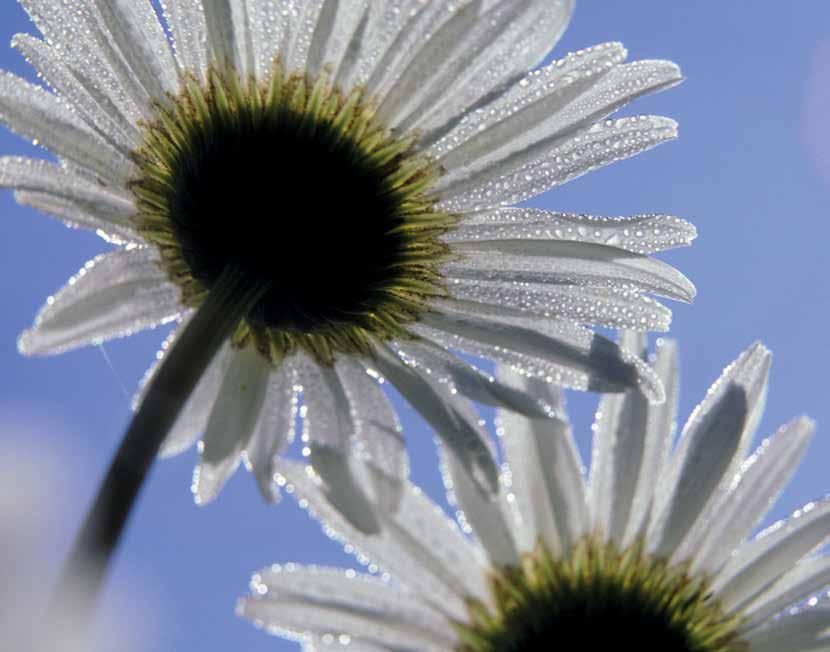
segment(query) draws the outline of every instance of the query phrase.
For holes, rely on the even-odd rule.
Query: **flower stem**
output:
[[[129,427],[89,510],[59,579],[51,606],[52,613],[63,621],[71,611],[74,626],[85,628],[89,621],[96,597],[106,576],[111,560],[143,484],[165,438],[202,375],[220,347],[232,333],[238,324],[267,290],[267,286],[229,265],[212,287],[206,299],[178,337],[154,377]]]

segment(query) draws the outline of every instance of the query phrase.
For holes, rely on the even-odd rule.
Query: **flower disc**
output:
[[[413,153],[414,136],[396,137],[374,121],[373,106],[357,88],[348,95],[331,86],[325,73],[314,80],[298,75],[285,75],[278,64],[266,84],[241,84],[235,75],[212,71],[205,86],[189,78],[185,91],[157,108],[157,119],[146,127],[145,145],[135,156],[141,173],[132,185],[139,210],[137,220],[142,234],[160,248],[170,277],[182,288],[185,304],[196,306],[229,264],[253,279],[265,280],[270,288],[248,316],[234,338],[239,345],[250,340],[275,362],[299,346],[323,363],[331,363],[335,352],[368,352],[371,338],[405,337],[407,324],[418,318],[430,296],[442,294],[437,266],[447,259],[448,249],[437,238],[455,222],[452,215],[435,212],[428,189],[439,173],[429,160]]]
[[[684,567],[673,567],[644,553],[638,544],[621,552],[609,544],[587,539],[580,542],[566,559],[554,559],[543,546],[525,558],[523,567],[502,569],[492,579],[494,612],[479,602],[470,603],[471,622],[455,624],[461,639],[460,652],[514,652],[532,650],[630,650],[672,652],[747,652],[748,647],[737,635],[740,618],[724,616],[717,601],[712,598],[706,578],[689,576]]]

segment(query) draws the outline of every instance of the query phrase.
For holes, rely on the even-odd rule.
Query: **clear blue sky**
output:
[[[680,63],[688,80],[682,86],[629,107],[626,112],[662,113],[680,121],[681,139],[636,158],[591,174],[543,196],[536,204],[552,209],[618,215],[641,212],[669,212],[694,221],[701,233],[696,245],[668,258],[694,280],[700,293],[694,307],[676,306],[673,333],[682,343],[681,414],[685,417],[723,366],[755,339],[761,339],[775,352],[768,406],[759,434],[766,435],[793,416],[806,412],[817,419],[820,429],[798,477],[777,504],[772,515],[782,517],[803,502],[829,491],[830,431],[830,342],[824,333],[830,318],[830,45],[830,4],[823,0],[786,3],[769,0],[699,0],[695,2],[578,0],[576,16],[554,55],[607,40],[622,40],[633,58],[667,58]],[[290,500],[275,508],[263,505],[250,475],[237,473],[216,504],[200,509],[193,504],[189,489],[195,451],[157,466],[119,554],[110,586],[128,594],[129,600],[151,614],[133,626],[146,628],[147,649],[163,651],[244,649],[250,652],[297,649],[294,645],[258,632],[233,616],[233,605],[253,570],[276,561],[353,564]],[[122,384],[130,395],[165,333],[160,330],[106,345],[112,368],[97,348],[52,358],[24,359],[16,353],[16,334],[29,323],[42,301],[105,245],[94,236],[69,230],[13,202],[10,192],[0,192],[3,234],[0,240],[0,292],[4,306],[0,329],[0,432],[4,441],[35,450],[58,445],[64,481],[52,498],[62,518],[54,524],[53,565],[61,558],[131,413]],[[406,410],[404,414],[413,457],[414,476],[434,497],[440,493],[429,431]],[[0,4],[0,40],[7,43],[15,32],[35,30],[13,0]],[[584,451],[588,441],[589,412],[596,397],[572,399],[578,436]],[[2,129],[1,153],[35,153],[32,147]],[[0,47],[0,67],[30,75],[17,52]]]

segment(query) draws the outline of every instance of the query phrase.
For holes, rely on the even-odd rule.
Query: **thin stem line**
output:
[[[154,377],[129,427],[89,510],[60,576],[51,604],[51,612],[59,618],[71,612],[74,628],[87,626],[99,591],[104,581],[114,553],[144,482],[166,436],[205,370],[219,349],[240,322],[268,288],[240,271],[230,264],[212,287],[207,297],[178,337]]]

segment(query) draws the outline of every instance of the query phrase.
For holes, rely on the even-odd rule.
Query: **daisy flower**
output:
[[[819,594],[830,586],[830,557],[813,553],[830,537],[830,501],[811,502],[754,537],[750,535],[795,471],[812,435],[812,421],[799,417],[748,452],[764,402],[771,354],[761,345],[754,345],[727,367],[686,422],[677,444],[673,446],[677,385],[675,344],[661,341],[651,364],[666,385],[667,402],[651,405],[638,390],[603,397],[595,419],[590,474],[583,469],[559,396],[549,386],[502,369],[501,378],[556,406],[557,419],[532,420],[502,411],[496,421],[505,458],[501,494],[493,501],[482,500],[450,459],[444,469],[450,504],[455,506],[457,524],[410,483],[398,512],[383,514],[384,527],[380,536],[367,537],[351,528],[324,498],[317,476],[292,461],[279,462],[280,483],[373,573],[287,564],[273,566],[252,576],[252,595],[239,601],[240,615],[271,632],[301,640],[310,649],[499,651],[549,649],[627,649],[708,652],[788,652],[829,649],[830,610]],[[628,334],[626,343],[645,357],[645,338]]]
[[[19,34],[12,41],[51,91],[8,73],[0,75],[0,119],[24,137],[35,139],[58,159],[0,159],[0,186],[14,189],[19,202],[42,210],[75,227],[93,230],[118,247],[89,262],[47,304],[18,342],[23,354],[56,353],[168,322],[180,322],[147,378],[147,392],[159,396],[134,439],[143,459],[178,453],[202,438],[193,489],[199,503],[210,501],[243,459],[252,469],[266,498],[274,497],[274,462],[290,442],[301,393],[306,453],[354,520],[373,530],[366,499],[342,461],[356,450],[371,462],[379,484],[396,485],[408,472],[399,426],[371,371],[389,381],[435,429],[482,492],[497,491],[497,470],[488,454],[485,433],[466,413],[456,392],[538,416],[544,408],[457,358],[450,349],[505,362],[525,374],[578,389],[617,391],[636,386],[658,401],[663,389],[645,364],[584,325],[666,330],[671,313],[649,294],[690,301],[695,289],[683,275],[648,254],[690,243],[696,231],[680,218],[654,214],[612,219],[509,207],[598,167],[634,155],[676,136],[675,122],[654,115],[608,120],[607,116],[635,98],[674,85],[682,78],[676,65],[665,61],[627,62],[623,46],[613,42],[579,51],[529,73],[554,45],[570,18],[573,2],[566,0],[375,1],[365,0],[165,0],[161,16],[149,0],[20,0],[45,38]],[[150,430],[168,434],[162,445],[148,445]]]

